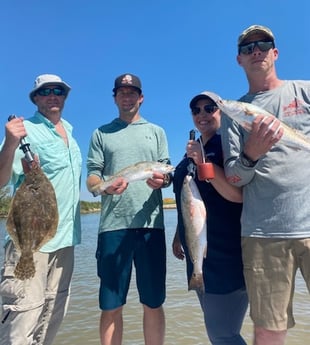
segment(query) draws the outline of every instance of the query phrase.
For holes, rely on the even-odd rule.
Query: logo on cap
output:
[[[115,79],[113,92],[115,92],[118,88],[126,86],[136,88],[141,94],[141,84],[140,79],[136,76],[132,74],[127,74],[129,73],[121,75]]]
[[[127,74],[128,75],[125,75],[122,79],[121,83],[124,84],[131,84],[132,86],[133,82],[132,76]]]

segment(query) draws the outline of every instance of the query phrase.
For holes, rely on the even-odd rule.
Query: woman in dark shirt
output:
[[[213,163],[215,176],[211,181],[199,181],[196,173],[195,180],[207,210],[207,254],[203,264],[203,274],[205,289],[204,293],[197,291],[198,296],[204,316],[206,329],[210,340],[213,345],[242,345],[246,344],[240,333],[247,308],[248,302],[243,275],[243,269],[241,253],[240,218],[242,207],[242,190],[229,184],[224,176],[222,150],[220,132],[220,111],[209,97],[207,91],[192,98],[190,106],[194,124],[201,134],[200,141],[190,140],[186,148],[186,155],[176,168],[173,181],[178,213],[178,224],[173,243],[173,253],[177,258],[186,260],[188,282],[192,274],[193,265],[190,259],[186,245],[180,198],[184,177],[189,173],[188,167],[191,162],[197,164],[203,162],[201,143],[203,146],[205,159]]]

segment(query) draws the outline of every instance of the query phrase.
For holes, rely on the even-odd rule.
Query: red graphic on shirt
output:
[[[303,102],[302,101],[295,98],[286,106],[283,106],[283,116],[285,117],[296,116],[294,115],[304,114]]]
[[[240,180],[241,182],[241,180],[240,176],[236,175],[232,175],[234,176],[227,176],[227,181],[232,184],[238,183]]]

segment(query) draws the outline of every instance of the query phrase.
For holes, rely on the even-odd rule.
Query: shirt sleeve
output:
[[[250,183],[253,178],[254,178],[257,165],[253,167],[247,167],[242,164],[240,158],[240,154],[243,149],[245,140],[248,135],[248,133],[240,127],[237,123],[233,121],[226,115],[222,113],[221,122],[221,136],[223,152],[224,162],[224,168],[227,179],[230,183],[236,186],[240,187]]]
[[[168,147],[168,143],[167,138],[165,132],[162,128],[159,128],[158,132],[159,138],[158,151],[159,161],[165,163],[170,164],[170,160]]]
[[[96,129],[93,133],[90,141],[87,160],[87,176],[93,175],[97,175],[98,177],[102,178],[103,174],[104,164],[104,151],[102,137],[98,129]]]

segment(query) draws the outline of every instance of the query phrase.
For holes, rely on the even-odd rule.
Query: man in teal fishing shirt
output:
[[[70,89],[69,85],[56,75],[46,74],[37,77],[32,90],[29,95],[31,100],[38,108],[34,116],[26,120],[22,117],[15,117],[5,125],[5,138],[1,146],[0,159],[0,188],[10,182],[16,190],[24,179],[24,174],[21,162],[24,153],[19,149],[20,139],[24,137],[39,160],[41,168],[53,186],[55,191],[59,216],[58,228],[55,236],[42,247],[39,252],[34,253],[35,267],[36,271],[34,277],[24,280],[20,280],[14,277],[14,269],[20,256],[11,240],[6,241],[4,255],[5,261],[1,276],[0,291],[2,299],[2,316],[0,326],[0,345],[32,345],[37,344],[48,345],[52,344],[67,309],[74,261],[74,246],[81,242],[80,207],[79,203],[81,170],[82,161],[80,150],[76,141],[72,135],[72,126],[62,118],[62,111]]]
[[[166,295],[165,285],[166,279],[166,251],[162,194],[161,189],[169,186],[171,180],[169,174],[154,173],[152,178],[145,181],[138,181],[128,184],[124,178],[120,177],[102,193],[101,206],[101,214],[96,255],[97,259],[97,271],[100,278],[99,303],[101,311],[100,328],[101,345],[121,345],[123,333],[123,308],[126,302],[133,266],[135,267],[137,287],[140,301],[143,306],[143,325],[145,345],[164,345],[165,319],[163,305]],[[108,177],[113,175],[122,169],[142,161],[151,161],[170,162],[166,134],[162,128],[146,120],[139,112],[144,99],[141,82],[137,76],[128,73],[121,75],[114,80],[113,97],[118,110],[118,117],[114,118],[111,122],[101,126],[94,131],[91,139],[87,161],[88,176],[87,185],[89,190]]]

